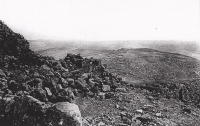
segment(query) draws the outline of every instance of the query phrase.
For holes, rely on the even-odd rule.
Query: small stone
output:
[[[141,121],[139,120],[133,120],[135,121],[131,123],[131,126],[140,126],[141,125]]]
[[[154,99],[153,96],[149,96],[148,99],[153,100]]]
[[[118,126],[130,126],[127,124],[123,123],[119,123]]]
[[[141,123],[141,121],[140,120],[136,120],[136,125],[140,125]]]
[[[47,93],[48,96],[52,96],[52,94],[49,88],[47,87],[45,87],[45,89]]]
[[[110,91],[110,86],[108,85],[102,85],[102,91],[105,92]]]
[[[153,107],[153,105],[144,105],[144,107]]]
[[[30,93],[26,91],[24,91],[24,95],[29,95]]]
[[[132,120],[125,116],[123,116],[122,119],[123,123],[127,124],[131,124],[132,122]]]
[[[129,109],[127,107],[123,106],[119,108],[121,109],[119,110],[126,111]]]
[[[0,77],[6,77],[5,73],[0,69]]]
[[[63,67],[61,69],[62,72],[69,72],[69,70]]]
[[[191,109],[189,108],[183,108],[182,112],[190,114],[191,113]]]
[[[98,126],[105,126],[106,124],[102,122],[100,122],[99,121]]]
[[[117,103],[115,106],[118,110],[119,106]]]
[[[137,111],[136,109],[136,112],[141,113],[143,113],[143,110],[142,109],[138,109]]]
[[[124,112],[120,112],[121,117],[122,116],[126,116],[126,112],[122,111]]]
[[[67,78],[69,74],[69,72],[64,72],[61,74],[63,78]]]
[[[105,99],[105,93],[101,92],[98,94],[98,95],[100,99],[101,100]]]
[[[4,77],[2,77],[1,80],[3,82],[7,82],[6,78]]]
[[[63,125],[63,120],[61,119],[59,123],[58,122],[59,126],[61,126]]]
[[[139,120],[144,123],[149,122],[153,119],[149,116],[151,115],[145,114],[140,117],[135,118],[138,120]]]
[[[196,116],[198,116],[197,113],[193,112],[192,114]]]
[[[157,118],[158,117],[161,117],[163,115],[160,113],[156,113]]]
[[[118,97],[118,101],[122,102],[123,100],[123,98],[122,97]]]
[[[57,87],[60,91],[61,90],[63,89],[61,84],[58,84]]]
[[[126,92],[126,88],[116,88],[115,91],[124,92]]]

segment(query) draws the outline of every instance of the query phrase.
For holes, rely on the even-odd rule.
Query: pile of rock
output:
[[[116,90],[120,90],[119,86],[122,79],[110,73],[108,73],[100,62],[101,61],[91,58],[92,59],[82,58],[80,55],[68,54],[64,60],[56,61],[58,60],[50,59],[46,60],[41,66],[36,65],[32,66],[24,65],[20,63],[15,63],[15,69],[9,64],[14,64],[10,57],[6,56],[7,59],[4,61],[8,62],[8,66],[0,68],[0,95],[2,99],[2,105],[4,109],[1,110],[1,115],[7,120],[13,119],[16,124],[16,120],[20,120],[20,118],[24,118],[26,117],[17,116],[18,114],[23,113],[22,115],[28,116],[27,118],[34,116],[32,115],[28,115],[26,110],[17,110],[22,107],[20,105],[28,107],[24,103],[25,101],[28,105],[30,100],[24,100],[31,97],[39,101],[33,100],[34,104],[33,103],[34,108],[39,108],[43,111],[45,105],[50,106],[49,104],[57,103],[62,102],[67,102],[71,103],[74,102],[76,96],[91,97],[95,97],[102,100],[106,98],[112,98],[112,92]],[[16,111],[18,111],[13,118],[9,117]],[[20,125],[25,124],[23,120],[18,122]],[[34,112],[39,110],[33,110],[30,112]],[[42,113],[41,116],[37,116],[37,118],[42,117]],[[16,103],[21,104],[17,105]],[[7,109],[9,110],[7,113]],[[4,100],[9,99],[11,100]],[[25,109],[25,107],[22,108]]]
[[[91,58],[84,58],[79,55],[81,54],[68,54],[64,59],[56,60],[51,57],[47,57],[39,55],[30,50],[28,41],[24,39],[24,37],[19,34],[15,33],[0,20],[0,101],[0,118],[10,123],[10,125],[21,125],[19,126],[28,125],[64,125],[68,117],[65,117],[66,113],[72,114],[63,110],[70,109],[70,105],[74,106],[77,113],[79,114],[77,106],[73,104],[76,96],[89,97],[95,97],[101,99],[109,98],[112,97],[112,92],[116,90],[121,84],[121,78],[106,71],[106,65],[102,64],[100,60]],[[54,122],[48,121],[56,119]],[[75,120],[74,116],[71,120]],[[53,115],[57,118],[52,117]],[[73,114],[69,117],[71,118]],[[80,117],[80,114],[77,115]]]

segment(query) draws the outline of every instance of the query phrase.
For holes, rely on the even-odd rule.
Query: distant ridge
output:
[[[175,53],[164,52],[152,49],[145,48],[133,49],[126,49],[122,48],[124,49],[114,50],[103,50],[99,52],[96,52],[93,56],[96,58],[101,58],[108,66],[108,70],[114,73],[117,73],[126,78],[130,80],[152,80],[154,81],[155,79],[160,80],[171,80],[178,79],[176,80],[182,79],[195,78],[199,78],[200,76],[198,73],[200,70],[200,61],[192,57],[186,56],[181,54]]]
[[[142,80],[140,79],[149,80],[154,80],[154,77],[158,77],[160,80],[163,78],[167,80],[179,79],[190,78],[198,78],[200,74],[197,74],[200,69],[199,60],[189,55],[181,54],[178,53],[179,50],[175,50],[174,52],[162,51],[156,49],[148,48],[142,47],[144,48],[133,48],[135,49],[128,48],[124,48],[114,50],[105,48],[96,48],[92,46],[84,47],[83,45],[78,48],[75,44],[73,49],[69,46],[71,45],[67,43],[62,43],[62,46],[56,45],[56,48],[51,48],[55,46],[51,44],[51,47],[38,51],[41,55],[52,56],[55,58],[60,58],[64,57],[68,53],[75,53],[75,54],[79,53],[85,57],[92,57],[101,59],[104,63],[108,64],[108,70],[114,73],[120,73],[120,75],[131,80]]]
[[[103,50],[101,49],[110,50],[117,50],[123,48],[128,49],[147,48],[156,50],[164,52],[175,53],[177,53],[189,56],[200,60],[200,44],[196,43],[198,42],[190,41],[181,42],[183,41],[154,41],[148,40],[150,41],[145,40],[125,41],[107,41],[109,42],[104,41],[100,42],[74,41],[64,41],[46,40],[31,40],[30,42],[30,46],[33,51],[38,51],[42,52],[42,54],[46,55],[50,55],[56,58],[55,55],[63,58],[62,53],[60,55],[59,51],[56,52],[55,53],[53,49],[51,54],[51,50],[45,51],[44,50],[54,47],[58,48],[56,50],[60,49],[63,52],[76,52],[74,53],[79,52],[81,53],[81,50]],[[44,48],[41,48],[38,46],[42,44],[47,44]],[[72,49],[67,47],[73,47],[73,49]],[[49,45],[46,43],[52,43]],[[62,48],[65,47],[66,47],[66,49]],[[75,47],[76,50],[74,50]]]

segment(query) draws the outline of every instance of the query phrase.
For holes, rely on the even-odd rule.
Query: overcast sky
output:
[[[200,15],[200,5],[199,0],[1,0],[0,9],[0,20],[3,20],[11,29],[22,34],[25,38],[30,40],[37,39],[71,40],[96,41],[128,40],[170,40],[193,41],[199,41]]]

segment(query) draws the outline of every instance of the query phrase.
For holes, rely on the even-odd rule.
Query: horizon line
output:
[[[162,42],[160,41],[166,42],[170,42],[168,41],[173,42],[200,42],[197,40],[172,40],[174,39],[170,40],[165,39],[163,40],[151,40],[153,39],[145,40],[137,40],[139,39],[131,40],[83,40],[73,39],[69,39],[63,40],[59,39],[55,40],[57,39],[26,39],[29,41],[51,41],[66,42],[123,42],[121,41],[126,42],[124,41],[128,42],[135,41],[136,43],[136,41],[140,42],[138,41],[145,42],[143,41],[156,42]]]

